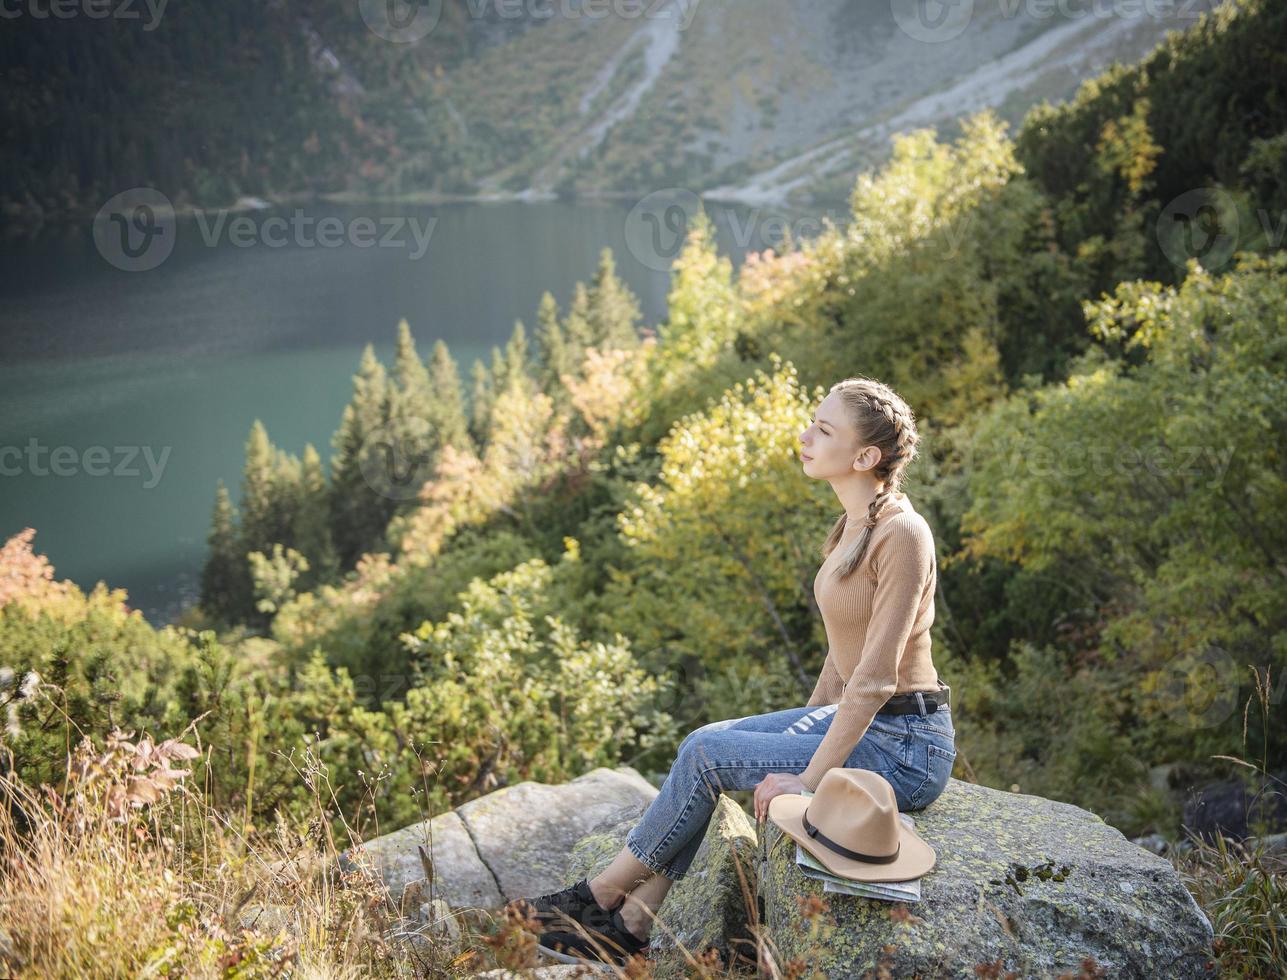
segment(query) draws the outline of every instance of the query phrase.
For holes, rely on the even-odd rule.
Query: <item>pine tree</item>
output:
[[[402,495],[416,490],[433,476],[441,446],[440,418],[441,409],[432,385],[429,373],[418,355],[410,329],[405,319],[399,323],[396,362],[396,382],[393,393],[392,445],[396,446],[395,455],[400,477],[398,506],[404,505],[407,499]]]
[[[330,581],[337,577],[339,570],[339,558],[333,542],[330,526],[330,494],[320,455],[309,442],[305,447],[302,464],[298,498],[290,544],[308,559],[311,568],[300,584],[300,588],[312,588],[318,584]]]
[[[617,275],[612,249],[606,247],[601,250],[599,264],[591,289],[589,321],[594,344],[600,349],[636,349],[640,344],[637,327],[642,316],[638,300]]]
[[[592,305],[590,292],[585,283],[578,281],[575,285],[567,317],[564,322],[564,338],[568,358],[571,364],[577,367],[583,362],[586,348],[597,343],[592,320]]]
[[[662,353],[657,363],[677,372],[681,381],[712,364],[721,351],[734,340],[739,313],[731,260],[718,254],[714,225],[704,211],[698,213],[688,231],[683,251],[675,263],[668,298],[668,320],[658,329],[659,343]]]
[[[340,427],[332,438],[330,513],[333,538],[343,568],[349,568],[363,552],[378,547],[396,502],[375,492],[363,471],[363,465],[379,465],[381,445],[387,450],[391,412],[390,386],[384,367],[375,355],[372,345],[367,344],[363,351],[358,373],[354,377],[353,396],[344,410]]]
[[[241,535],[242,553],[269,548],[273,542],[284,540],[290,529],[282,518],[288,507],[282,496],[289,490],[279,484],[279,455],[261,421],[257,418],[253,424],[245,447],[241,496]]]
[[[570,360],[563,329],[559,321],[559,310],[555,298],[548,291],[543,294],[538,311],[538,326],[535,338],[538,383],[540,390],[550,396],[557,410],[564,410],[570,406],[570,396],[561,379],[564,374],[571,375],[574,367]]]
[[[214,620],[228,625],[236,621],[251,607],[252,594],[251,581],[245,555],[240,549],[240,536],[237,526],[237,515],[226,486],[220,478],[217,488],[210,529],[207,537],[208,551],[201,575],[200,605],[203,611]]]
[[[403,418],[418,418],[432,423],[434,415],[433,392],[428,371],[418,355],[413,337],[407,321],[403,319],[399,322],[395,365],[397,384],[397,406],[394,413]]]
[[[472,373],[471,411],[470,428],[476,445],[483,448],[487,441],[486,434],[490,420],[494,395],[493,380],[484,364],[476,359],[473,364]]]
[[[473,450],[466,419],[461,381],[458,369],[445,342],[440,339],[435,342],[429,368],[429,385],[435,402],[436,422],[440,446],[451,445],[461,452]]]
[[[525,328],[521,320],[517,320],[503,355],[504,369],[504,391],[514,386],[526,390],[532,386],[528,365],[528,344]]]
[[[534,350],[538,381],[542,390],[550,393],[557,384],[559,372],[564,368],[563,363],[565,344],[562,327],[559,322],[559,311],[556,299],[547,291],[542,296],[537,314],[537,326],[534,336]]]

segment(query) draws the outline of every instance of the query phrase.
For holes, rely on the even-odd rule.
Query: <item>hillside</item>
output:
[[[295,0],[229,0],[164,7],[160,20],[16,19],[0,40],[7,94],[0,104],[5,130],[22,136],[6,144],[0,206],[11,219],[95,211],[105,198],[130,186],[156,186],[179,204],[225,206],[244,194],[276,199],[309,194],[545,196],[635,194],[678,185],[718,198],[764,203],[802,194],[833,198],[888,156],[892,133],[927,124],[952,127],[954,118],[989,105],[1011,123],[1040,100],[1061,101],[1107,64],[1136,60],[1169,30],[1188,26],[1213,0],[1202,0],[1173,15],[1045,17],[980,7],[957,37],[921,39],[910,18],[912,0],[894,7],[851,0],[708,0],[696,3],[522,6],[443,2],[436,17],[402,35],[382,24],[374,6]]]

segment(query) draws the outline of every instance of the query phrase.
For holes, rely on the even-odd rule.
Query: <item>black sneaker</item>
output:
[[[609,914],[620,909],[626,896],[620,896],[614,905],[606,909],[599,905],[589,887],[587,878],[583,878],[571,886],[533,899],[515,899],[510,905],[527,905],[543,929],[560,928],[566,927],[566,920],[561,918],[561,913],[591,929],[607,922]]]
[[[651,940],[638,938],[625,926],[619,908],[610,914],[606,923],[592,927],[586,926],[584,935],[569,925],[553,927],[539,936],[538,950],[561,962],[575,964],[589,963],[607,970],[609,965],[622,966],[635,954],[647,955]]]

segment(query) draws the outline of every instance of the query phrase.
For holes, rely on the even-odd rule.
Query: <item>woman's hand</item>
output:
[[[786,793],[802,793],[808,791],[797,774],[785,773],[769,773],[754,789],[754,806],[757,822],[767,818],[770,801],[776,796]]]

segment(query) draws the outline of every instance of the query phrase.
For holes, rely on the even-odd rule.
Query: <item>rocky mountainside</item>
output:
[[[834,199],[885,157],[895,131],[935,124],[949,134],[959,116],[989,105],[1015,123],[1040,100],[1060,101],[1113,61],[1134,62],[1171,30],[1185,29],[1218,0],[1132,5],[1050,3],[1040,0],[966,0],[944,7],[944,21],[929,20],[924,0],[534,0],[526,3],[446,0],[404,8],[414,15],[391,22],[388,4],[337,0],[229,0],[158,7],[152,21],[20,18],[0,40],[7,85],[0,113],[12,138],[3,151],[0,205],[9,215],[91,211],[124,188],[153,186],[179,203],[221,207],[246,194],[272,199],[315,193],[536,198],[558,195],[633,196],[679,187],[718,199],[765,202],[812,196]]]
[[[1114,61],[1132,62],[1155,45],[1167,31],[1187,27],[1209,3],[1110,17],[1072,4],[1066,17],[1041,4],[967,3],[973,14],[960,22],[926,28],[916,16],[919,0],[811,0],[807,3],[776,0],[673,0],[649,5],[638,17],[616,16],[553,18],[541,28],[495,46],[443,79],[435,94],[451,109],[459,132],[492,165],[479,168],[474,183],[480,191],[540,195],[560,190],[584,193],[640,193],[676,185],[717,198],[758,202],[847,190],[857,172],[874,166],[888,152],[891,133],[919,126],[950,126],[957,117],[988,105],[1016,123],[1028,107],[1044,99],[1059,101]],[[494,152],[508,134],[522,132],[526,138],[514,154]]]

